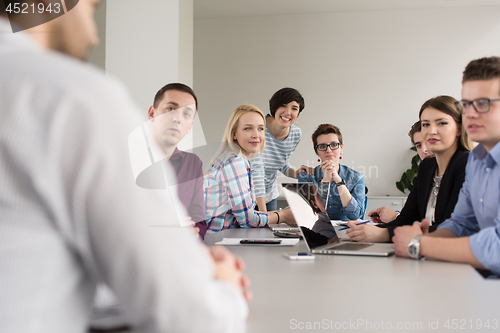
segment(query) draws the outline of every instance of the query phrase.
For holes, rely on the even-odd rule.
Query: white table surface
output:
[[[276,247],[249,245],[228,247],[231,251],[245,260],[247,267],[246,273],[251,281],[254,298],[250,303],[250,313],[247,332],[326,332],[341,331],[364,332],[496,332],[500,331],[500,280],[486,280],[469,265],[448,263],[430,260],[418,261],[393,256],[388,258],[330,255],[317,255],[314,261],[291,261],[282,256],[282,252],[299,252],[307,250],[303,241],[293,247]],[[206,236],[205,244],[211,245],[225,237],[270,237],[271,233],[269,229],[232,229]],[[487,320],[490,327],[486,329]]]

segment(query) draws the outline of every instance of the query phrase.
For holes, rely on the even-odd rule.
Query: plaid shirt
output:
[[[211,166],[205,178],[204,187],[206,210],[206,220],[208,227],[207,233],[212,233],[233,227],[236,221],[242,227],[262,227],[267,225],[269,219],[267,214],[259,212],[254,209],[256,203],[251,176],[251,171],[248,162],[240,156],[226,149],[214,162]]]

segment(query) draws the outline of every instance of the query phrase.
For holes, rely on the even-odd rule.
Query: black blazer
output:
[[[421,221],[425,216],[428,202],[437,165],[435,156],[423,160],[419,167],[417,176],[412,190],[399,216],[394,221],[378,226],[388,229],[391,241],[394,234],[394,229],[399,226],[406,225],[411,225],[415,221]],[[435,208],[435,220],[433,224],[430,228],[430,231],[435,231],[438,225],[450,217],[458,200],[459,193],[465,178],[465,168],[467,163],[469,151],[458,149],[450,160],[442,179]]]

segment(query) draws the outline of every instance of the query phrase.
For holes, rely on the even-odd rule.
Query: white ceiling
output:
[[[408,9],[468,6],[487,6],[500,5],[500,0],[194,0],[194,19],[204,19],[234,17],[288,15],[310,13],[340,12],[351,11],[370,11],[385,10]]]

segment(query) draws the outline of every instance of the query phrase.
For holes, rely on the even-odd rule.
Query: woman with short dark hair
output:
[[[253,161],[251,161],[252,173],[252,177],[254,181],[258,206],[260,211],[273,211],[277,209],[277,198],[279,194],[277,183],[277,175],[278,171],[289,177],[297,178],[299,173],[307,169],[304,165],[298,170],[293,169],[289,162],[291,155],[295,150],[301,139],[302,134],[300,128],[294,125],[295,122],[305,106],[304,100],[301,94],[294,88],[283,88],[274,93],[269,102],[270,113],[266,117],[266,126],[265,130],[266,144],[262,153]]]
[[[330,124],[320,124],[312,136],[313,147],[320,160],[321,164],[314,169],[314,173],[311,175],[306,172],[302,172],[298,178],[299,182],[314,182],[318,189],[319,195],[326,209],[327,214],[331,220],[355,220],[363,217],[365,206],[365,186],[363,174],[339,163],[344,148],[342,135],[338,127]]]

